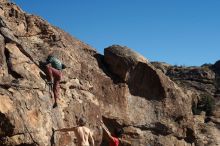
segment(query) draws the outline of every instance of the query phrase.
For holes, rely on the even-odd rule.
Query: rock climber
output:
[[[123,129],[117,128],[115,130],[113,136],[108,129],[103,122],[104,121],[100,121],[100,124],[102,127],[107,136],[107,138],[109,142],[109,146],[119,146],[119,141],[120,143],[119,139],[122,135],[124,133]]]
[[[57,100],[59,97],[60,91],[59,93],[60,89],[60,83],[62,75],[61,70],[66,68],[66,66],[58,59],[52,55],[48,55],[45,65],[46,65],[46,71],[48,75],[49,79],[49,85],[53,87],[54,103],[53,108],[57,107]]]
[[[90,129],[85,126],[86,124],[86,119],[83,117],[81,117],[76,120],[77,125],[76,127],[66,128],[55,130],[56,133],[56,131],[65,132],[74,131],[77,139],[78,141],[78,146],[95,146],[94,142],[93,135]]]

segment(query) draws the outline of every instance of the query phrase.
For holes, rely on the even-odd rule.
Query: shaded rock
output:
[[[218,62],[217,60],[213,66],[215,71],[219,74],[220,74],[220,59]]]
[[[189,104],[191,102],[189,97],[183,93],[179,87],[177,86],[168,78],[160,71],[155,69],[151,64],[141,59],[133,58],[135,59],[130,59],[130,56],[126,54],[126,50],[124,53],[119,52],[117,46],[116,48],[112,47],[110,50],[112,59],[111,63],[105,60],[106,64],[110,65],[110,71],[114,74],[116,74],[122,78],[126,76],[125,82],[128,86],[129,92],[127,90],[128,102],[128,115],[130,119],[134,122],[139,125],[144,122],[152,124],[165,118],[162,114],[165,114],[167,118],[172,119],[174,123],[183,121],[186,117],[190,118],[191,114],[190,115],[191,109],[189,107],[185,106],[187,99]],[[145,130],[152,131],[154,135],[159,135],[162,133],[166,135],[173,134],[184,139],[187,134],[179,129],[182,129],[173,125],[173,126],[165,122],[164,127],[168,127],[177,130],[172,130],[165,134],[159,127],[161,126],[154,126],[158,128],[152,128],[148,127],[140,129]],[[137,116],[136,113],[141,113],[146,106],[148,109],[146,113],[147,119],[143,114]],[[192,124],[187,128],[193,131]],[[122,65],[123,74],[120,70],[122,68],[116,68]],[[164,104],[168,105],[170,106],[164,106],[162,110],[161,106]],[[131,50],[129,50],[129,54],[133,54]],[[126,63],[124,60],[132,60],[131,62],[127,61]],[[117,61],[115,64],[113,63],[116,59]],[[123,68],[125,65],[128,68]],[[140,99],[144,97],[143,101]],[[154,109],[155,106],[159,108]],[[174,105],[175,103],[175,107],[170,105]],[[134,102],[136,104],[133,106]],[[186,120],[185,122],[190,122]],[[141,102],[142,104],[138,103]],[[153,101],[159,101],[157,102]]]
[[[14,128],[14,126],[10,121],[5,115],[6,114],[0,113],[0,121],[1,119],[0,128],[0,137],[12,136],[11,135],[13,134],[15,126]]]
[[[6,27],[6,25],[2,18],[0,18],[0,27]],[[2,11],[3,11],[3,10],[2,9]]]
[[[105,48],[104,53],[104,59],[106,63],[107,64],[108,64],[111,71],[115,74],[119,76],[123,81],[127,81],[128,75],[128,74],[134,67],[138,62],[147,62],[147,60],[145,58],[138,54],[134,52],[130,49],[126,47],[123,47],[118,45],[114,45],[107,48]]]
[[[130,73],[128,81],[128,85],[131,93],[136,96],[139,96],[147,98],[147,99],[158,100],[166,97],[165,91],[161,81],[161,79],[156,70],[155,71],[152,67],[145,63],[139,62]]]
[[[4,38],[1,34],[0,37],[0,67],[1,69],[4,65],[5,61],[5,53],[4,55],[5,51],[5,45]]]
[[[128,83],[128,86],[130,91],[132,95],[139,96],[151,99],[160,99],[166,97],[164,89],[161,84],[161,80],[157,72],[151,65],[146,62],[148,62],[146,59],[134,52],[130,49],[126,47],[122,47],[118,45],[114,45],[105,49],[105,52],[104,59],[109,68],[112,73],[117,75],[124,81]]]

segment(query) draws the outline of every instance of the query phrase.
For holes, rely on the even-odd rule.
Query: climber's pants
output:
[[[52,79],[54,80],[53,85],[53,90],[55,101],[58,97],[59,99],[60,84],[61,79],[62,75],[61,71],[54,68],[50,66],[47,66],[47,72],[51,81],[52,81]]]

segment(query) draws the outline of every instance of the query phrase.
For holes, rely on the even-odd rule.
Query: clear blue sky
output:
[[[81,40],[95,48],[103,55],[103,49],[113,44],[117,44],[127,46],[140,53],[151,61],[162,61],[176,65],[201,65],[204,63],[213,63],[220,59],[220,0],[64,0],[60,1],[56,0],[12,0],[17,4],[25,11],[29,13],[41,16],[52,24],[61,28]]]

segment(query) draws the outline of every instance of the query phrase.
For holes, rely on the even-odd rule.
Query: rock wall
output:
[[[205,64],[200,67],[196,67],[194,66],[190,67],[180,66],[173,66],[162,63],[156,62],[152,63],[155,67],[162,71],[187,92],[188,92],[192,99],[192,110],[194,115],[196,138],[196,145],[219,145],[220,140],[219,135],[220,137],[219,123],[220,125],[220,104],[219,100],[220,96],[219,87],[220,89],[219,82],[219,70],[220,72],[219,64],[219,60],[214,64]]]
[[[104,56],[97,53],[95,49],[71,36],[67,33],[58,28],[51,25],[38,16],[27,14],[14,4],[6,1],[1,1],[0,5],[0,112],[0,145],[7,146],[37,145],[42,146],[56,145],[57,146],[73,146],[77,145],[77,140],[74,133],[52,133],[52,128],[57,129],[76,125],[75,121],[77,117],[82,115],[86,117],[88,121],[87,125],[93,132],[96,145],[106,145],[103,139],[102,130],[96,122],[102,118],[111,132],[116,127],[123,128],[125,132],[124,139],[130,142],[131,146],[169,146],[173,145],[186,146],[205,144],[205,141],[197,142],[198,133],[196,122],[192,112],[192,95],[181,88],[162,72],[154,67],[148,60],[126,47],[115,45],[106,48]],[[40,66],[39,62],[46,59],[47,55],[51,53],[60,59],[68,67],[62,72],[63,76],[61,86],[61,97],[58,101],[58,108],[52,108],[53,102],[48,85],[46,83],[46,75],[44,69]],[[214,129],[216,133],[219,131]]]

